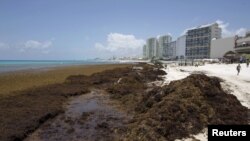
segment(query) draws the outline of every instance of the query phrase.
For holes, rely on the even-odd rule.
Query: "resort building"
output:
[[[152,59],[154,57],[157,59],[162,59],[164,56],[164,49],[168,46],[166,46],[170,41],[171,43],[172,37],[169,35],[163,35],[165,36],[160,36],[158,41],[157,38],[153,37],[148,39],[147,38],[146,45],[143,46],[143,58],[148,59]]]
[[[210,54],[211,42],[212,39],[217,39],[221,38],[221,29],[217,23],[213,23],[213,24],[204,25],[190,29],[189,28],[186,34],[186,58],[189,59],[197,59],[210,58]]]
[[[158,47],[157,39],[153,37],[154,38],[151,38],[147,39],[146,46],[146,55],[148,59],[153,59],[151,58],[156,57],[156,52],[158,52],[157,45]]]
[[[242,53],[240,54],[244,53],[249,54],[250,52],[250,31],[248,31],[245,36],[246,37],[236,37],[235,50],[237,53]]]
[[[147,51],[146,53],[147,49],[147,46],[145,44],[143,47],[143,58],[146,59],[147,57]]]
[[[184,59],[185,57],[186,43],[186,35],[184,35],[182,36],[178,38],[177,37],[176,44],[176,59]]]
[[[173,60],[171,59],[176,59],[176,41],[171,41],[173,42],[166,43],[166,45],[164,46],[166,46],[163,51],[164,52],[164,56],[163,54],[164,58],[169,59]]]
[[[159,46],[158,45],[159,49],[157,55],[158,58],[163,58],[164,56],[164,50],[166,50],[167,46],[166,45],[172,41],[172,37],[169,35],[162,35],[164,36],[160,36],[158,40]]]
[[[230,51],[234,51],[235,41],[235,37],[227,37],[229,38],[215,39],[211,41],[210,56],[211,59],[218,59],[223,58],[223,57],[226,53]]]

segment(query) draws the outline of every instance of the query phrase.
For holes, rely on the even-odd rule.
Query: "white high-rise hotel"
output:
[[[186,58],[191,59],[197,59],[210,58],[211,42],[212,39],[217,39],[221,38],[221,29],[217,23],[212,23],[214,24],[211,24],[199,26],[195,28],[189,29],[186,34]]]
[[[147,39],[146,45],[143,46],[143,58],[148,59],[150,59],[154,57],[158,59],[164,59],[162,58],[169,59],[184,58],[185,54],[185,50],[186,36],[182,36],[177,39],[176,41],[172,41],[172,37],[169,35],[162,35],[164,36],[160,36],[158,39],[154,37]]]
[[[145,58],[150,59],[154,57],[159,59],[164,57],[166,53],[166,48],[168,43],[171,42],[172,38],[170,35],[163,35],[165,36],[160,36],[159,39],[158,39],[154,37],[147,39],[146,43],[147,44],[143,46],[143,58]]]
[[[147,40],[147,44],[143,47],[143,57],[146,59],[150,59],[153,57],[160,59],[162,58],[169,59],[181,59],[185,58],[190,59],[196,59],[211,58],[211,43],[212,39],[220,39],[221,37],[221,29],[217,23],[211,23],[213,24],[209,24],[200,26],[194,28],[188,29],[184,36],[178,37],[176,41],[172,41],[172,37],[169,35],[165,35],[158,38],[160,39],[154,38],[150,38]]]
[[[169,35],[163,35],[165,36],[160,36],[158,41],[159,43],[159,51],[157,55],[157,58],[162,58],[166,56],[166,54],[167,44],[171,42],[172,41],[172,37]]]
[[[147,40],[145,48],[146,48],[145,51],[146,51],[145,54],[146,56],[143,57],[150,59],[154,57],[156,57],[156,55],[158,51],[158,42],[156,38],[153,37],[148,39]]]

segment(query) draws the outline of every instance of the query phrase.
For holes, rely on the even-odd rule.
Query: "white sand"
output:
[[[165,78],[164,83],[164,84],[168,84],[172,81],[182,79],[190,75],[190,74],[199,72],[204,73],[209,76],[215,76],[220,78],[224,80],[221,84],[224,90],[236,96],[239,101],[240,101],[242,105],[250,109],[250,66],[248,69],[245,64],[240,65],[242,69],[239,75],[237,75],[237,73],[236,68],[237,64],[205,64],[207,65],[197,67],[193,66],[184,66],[168,65],[168,68],[163,69],[168,73]],[[190,135],[190,138],[182,139],[180,140],[190,141],[188,140],[193,140],[193,138],[203,141],[207,141],[207,129],[203,129],[205,130],[196,135]]]
[[[182,79],[193,73],[201,72],[204,73],[209,76],[215,76],[220,78],[224,80],[221,84],[224,90],[225,90],[236,96],[243,106],[247,106],[250,110],[250,66],[248,69],[245,64],[242,64],[242,69],[239,75],[237,75],[237,73],[236,68],[237,64],[228,64],[230,65],[224,64],[205,64],[207,65],[197,67],[191,66],[173,66],[175,65],[169,66],[164,70],[168,73],[165,78],[164,84],[167,84],[172,81]]]

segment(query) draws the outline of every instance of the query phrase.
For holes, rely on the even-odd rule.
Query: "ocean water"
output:
[[[43,61],[45,60],[0,60],[0,73],[4,72],[8,72],[21,70],[25,70],[38,69],[56,67],[65,66],[82,65],[99,64],[104,64],[117,63],[117,62],[93,60],[84,60],[80,61],[70,60],[50,60]]]

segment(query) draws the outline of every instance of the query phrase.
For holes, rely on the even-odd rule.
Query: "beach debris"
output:
[[[138,71],[143,70],[143,67],[135,66],[134,67],[133,65],[132,70],[134,70]]]
[[[99,91],[95,91],[94,96],[84,103],[79,102],[80,98],[75,99],[79,105],[86,104],[80,108],[75,107],[77,110],[87,108],[87,111],[80,111],[76,122],[72,122],[74,117],[69,118],[65,117],[57,118],[69,126],[65,129],[71,138],[79,132],[69,127],[81,125],[79,130],[87,130],[86,136],[79,135],[80,138],[88,139],[87,136],[90,135],[89,138],[99,140],[102,138],[108,140],[115,140],[112,136],[106,133],[118,133],[120,137],[125,140],[146,140],[144,141],[158,140],[162,141],[169,140],[171,141],[188,137],[192,134],[200,133],[209,124],[248,124],[248,117],[249,109],[243,106],[235,96],[227,93],[223,90],[220,84],[222,80],[216,77],[209,77],[204,74],[192,74],[186,78],[175,81],[171,81],[168,85],[160,86],[151,82],[161,82],[167,76],[161,65],[157,65],[137,64],[136,67],[144,68],[140,70],[132,70],[133,67],[119,68],[98,73],[88,76],[81,75],[71,76],[66,79],[65,83],[56,85],[52,85],[37,89],[26,91],[20,97],[22,100],[22,96],[37,97],[36,102],[40,102],[40,98],[47,98],[47,102],[54,102],[56,106],[50,108],[58,108],[58,114],[62,109],[58,107],[68,97],[85,93],[91,88],[98,88],[105,91],[101,96]],[[110,113],[102,120],[104,116],[99,114],[107,114],[106,109],[101,112],[93,112],[93,105],[99,104],[97,97],[106,96],[107,103],[116,102],[121,107],[123,112],[127,111],[132,118],[125,122],[122,118],[118,118],[117,115],[113,115],[113,107],[107,107],[111,108]],[[19,133],[13,132],[11,137],[4,137],[10,139],[24,139],[23,133],[19,132],[26,127],[18,128]],[[24,103],[13,103],[12,108],[25,106]],[[89,126],[92,124],[91,120],[98,118],[100,122],[94,124],[94,126]],[[36,128],[43,123],[35,123]],[[98,131],[98,136],[90,131]],[[56,124],[58,128],[62,128],[63,125]],[[52,134],[58,130],[48,131]],[[74,114],[70,113],[66,116],[73,116]],[[105,108],[104,104],[98,107]],[[56,95],[59,100],[54,100]],[[44,136],[49,135],[45,131]],[[89,110],[87,105],[91,105]],[[22,114],[17,112],[17,114],[22,116]],[[32,132],[36,129],[32,127]],[[72,104],[73,107],[78,105]],[[1,104],[5,104],[2,100]],[[119,122],[121,125],[117,126]]]
[[[119,78],[117,82],[118,85],[121,81],[122,79],[123,78]]]
[[[215,77],[211,78],[203,74],[193,74],[184,79],[171,82],[170,84],[163,87],[156,87],[142,94],[142,97],[140,101],[134,109],[137,113],[134,119],[136,121],[129,125],[130,133],[126,138],[131,139],[152,140],[157,139],[159,136],[164,138],[161,140],[173,140],[187,137],[191,134],[197,134],[209,124],[248,124],[248,109],[241,104],[234,95],[225,93],[221,87],[220,80]],[[151,133],[150,138],[148,135],[143,133]]]

